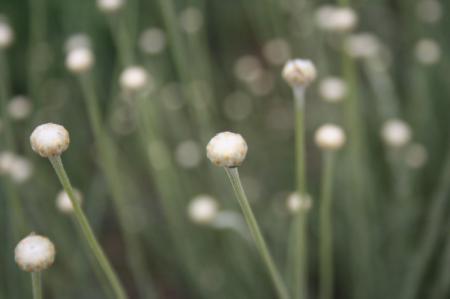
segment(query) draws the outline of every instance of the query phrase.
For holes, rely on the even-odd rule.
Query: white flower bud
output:
[[[56,198],[56,205],[59,211],[63,213],[68,214],[72,213],[74,209],[72,202],[67,194],[64,190],[61,190],[58,194]],[[79,203],[81,205],[83,198],[81,192],[78,190],[74,189],[74,194],[76,199]]]
[[[12,43],[14,39],[14,33],[10,25],[6,22],[2,20],[0,20],[0,50],[8,48]]]
[[[354,58],[367,59],[377,56],[380,52],[381,47],[378,39],[375,35],[368,33],[360,33],[356,34],[353,34],[347,37],[345,41],[345,49],[348,55]]]
[[[285,81],[293,87],[306,87],[316,79],[317,73],[316,69],[313,63],[309,60],[299,59],[294,59],[296,60],[291,60],[286,63],[283,69],[282,74]]]
[[[312,205],[312,201],[310,196],[306,195],[302,197],[296,192],[292,192],[288,197],[286,203],[287,207],[289,211],[290,212],[294,214],[298,212],[299,211],[307,211],[311,209]]]
[[[65,63],[68,70],[74,73],[78,74],[83,73],[91,69],[91,68],[94,63],[94,56],[91,49],[87,47],[78,47],[69,51],[66,57],[66,61]]]
[[[120,84],[123,89],[134,92],[142,90],[150,81],[149,76],[146,70],[139,66],[133,66],[127,68],[121,73],[120,78]]]
[[[69,132],[62,126],[57,124],[51,123],[46,123],[39,126],[35,128],[30,137],[31,146],[33,150],[41,156],[47,158],[61,155],[68,148],[70,141]]]
[[[211,162],[217,166],[230,168],[240,166],[243,162],[246,156],[248,148],[246,142],[243,137],[239,134],[234,133],[230,132],[222,132],[213,137],[210,141],[207,146],[207,156]]]
[[[125,3],[125,0],[97,0],[97,6],[100,11],[107,14],[112,14],[117,12],[122,8]]]
[[[218,205],[216,200],[212,197],[208,195],[200,195],[192,199],[188,207],[188,215],[191,220],[196,223],[201,224],[208,224],[212,222],[216,218],[218,211]]]
[[[409,125],[403,121],[398,119],[393,119],[385,122],[382,128],[381,134],[384,141],[388,146],[397,147],[395,148],[401,147],[405,145],[410,142],[412,133]]]
[[[435,64],[440,60],[441,56],[441,49],[438,43],[435,41],[431,39],[422,39],[416,44],[415,51],[415,55],[418,61],[423,64],[426,65],[431,65]]]
[[[327,77],[320,81],[319,88],[319,92],[322,98],[327,102],[334,103],[342,101],[345,97],[347,93],[347,85],[345,81],[339,78],[335,77]]]
[[[157,28],[149,28],[142,33],[139,40],[139,44],[140,50],[146,54],[150,54],[153,55],[161,53],[165,49],[166,45],[166,38],[165,34],[161,29]]]
[[[18,120],[22,120],[28,117],[30,114],[32,110],[32,105],[31,101],[27,98],[19,95],[12,98],[8,105],[7,109],[9,114],[12,119]]]
[[[341,148],[344,144],[346,139],[344,131],[338,126],[331,124],[325,124],[318,129],[315,134],[315,141],[318,147],[324,150],[336,150]]]
[[[32,272],[39,272],[44,270],[48,268],[53,264],[55,257],[55,248],[52,242],[47,238],[42,236],[31,234],[19,242],[15,249],[15,260],[18,265],[23,271]]]

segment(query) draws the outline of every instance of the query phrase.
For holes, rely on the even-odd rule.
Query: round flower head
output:
[[[207,156],[211,161],[215,165],[223,167],[228,167],[230,168],[240,166],[244,160],[246,156],[248,148],[246,142],[240,134],[229,132],[222,132],[213,137],[210,141],[207,146]]]
[[[411,130],[408,124],[401,120],[397,119],[393,119],[385,122],[382,129],[381,134],[383,139],[387,145],[394,147],[401,147],[407,144],[411,139],[411,134],[412,136]]]
[[[61,155],[68,148],[70,141],[69,134],[67,130],[62,126],[57,124],[51,123],[46,123],[39,126],[35,128],[30,137],[31,146],[33,150],[43,157],[47,158]]]
[[[111,13],[115,13],[120,10],[123,6],[125,2],[125,0],[97,0],[97,5],[98,9],[104,13],[111,14]]]
[[[8,104],[8,112],[11,118],[17,120],[21,120],[27,118],[30,114],[32,110],[32,105],[31,101],[27,98],[23,96],[14,96]]]
[[[67,194],[64,190],[63,190],[58,193],[58,194],[56,198],[56,205],[58,209],[59,210],[63,213],[68,214],[73,212],[74,208],[72,202]],[[81,192],[75,189],[74,188],[74,192],[76,200],[81,204],[83,199],[82,196]]]
[[[92,52],[90,48],[86,47],[78,47],[69,51],[66,57],[66,61],[65,63],[68,70],[74,73],[80,74],[90,70],[94,62],[94,57]]]
[[[346,95],[347,91],[347,87],[346,82],[339,78],[335,77],[327,77],[320,82],[319,87],[319,92],[322,98],[326,101],[332,103],[339,102],[343,100]]]
[[[188,207],[188,216],[193,222],[201,224],[205,224],[209,223],[213,221],[217,215],[218,211],[218,205],[216,201],[213,197],[206,195],[200,195],[191,200]]]
[[[296,192],[293,192],[288,196],[286,204],[288,209],[290,213],[295,213],[299,211],[306,211],[311,209],[312,205],[312,201],[309,195],[301,196]]]
[[[14,33],[11,27],[8,23],[3,20],[0,20],[0,50],[8,48],[12,43],[14,39]]]
[[[15,260],[19,267],[23,270],[29,272],[39,272],[44,270],[48,268],[53,264],[55,257],[55,248],[52,242],[47,238],[39,235],[31,234],[19,242],[15,249]]]
[[[326,150],[336,150],[340,148],[344,145],[346,139],[345,134],[342,129],[338,126],[331,124],[325,124],[318,129],[315,134],[315,142],[321,149]]]
[[[133,92],[141,90],[145,87],[148,82],[149,78],[148,79],[148,74],[144,68],[137,66],[127,67],[121,74],[120,77],[120,84],[124,90],[135,91]]]
[[[294,59],[296,60],[291,60],[286,63],[283,69],[282,74],[285,81],[293,87],[306,87],[316,79],[317,74],[316,69],[313,63],[309,60],[299,59]]]

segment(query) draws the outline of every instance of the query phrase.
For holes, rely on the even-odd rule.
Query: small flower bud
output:
[[[0,50],[8,48],[12,43],[14,39],[14,33],[11,27],[6,21],[2,20],[0,20]]]
[[[97,0],[97,6],[100,11],[107,14],[112,14],[117,12],[122,8],[125,3],[125,0]]]
[[[333,103],[339,102],[343,100],[347,93],[347,86],[345,81],[339,78],[335,77],[328,77],[320,81],[319,88],[319,92],[321,96],[324,100],[328,102]]]
[[[331,124],[325,124],[318,129],[315,134],[315,141],[318,147],[324,150],[337,150],[341,148],[344,144],[346,139],[345,134],[342,129],[338,126]]]
[[[19,242],[15,249],[15,260],[18,265],[23,271],[32,272],[39,272],[44,270],[48,268],[53,264],[55,257],[55,248],[52,242],[47,238],[42,236],[31,234]]]
[[[287,207],[289,211],[290,212],[294,214],[298,212],[299,211],[307,211],[311,209],[312,205],[312,201],[310,196],[309,195],[301,196],[296,192],[292,192],[288,197],[286,203]]]
[[[207,156],[213,164],[217,166],[226,167],[230,168],[240,166],[244,160],[246,156],[248,148],[246,143],[242,136],[238,134],[230,132],[222,132],[213,137],[210,141],[207,146]]]
[[[123,89],[135,92],[142,90],[148,83],[149,79],[149,75],[145,69],[139,66],[134,66],[126,68],[121,74],[120,77],[120,84]]]
[[[83,73],[91,69],[94,62],[94,56],[91,49],[87,47],[78,47],[69,51],[66,57],[66,66],[68,70],[74,73],[78,74]]]
[[[69,134],[67,130],[62,126],[57,124],[51,123],[46,123],[39,126],[35,128],[30,137],[31,146],[33,150],[41,156],[47,158],[61,155],[68,148],[70,141]]]
[[[7,107],[10,117],[15,120],[22,120],[28,117],[30,114],[32,110],[32,105],[31,101],[27,98],[19,95],[12,98]]]
[[[405,145],[410,142],[412,133],[410,128],[408,124],[401,120],[397,119],[393,119],[385,122],[382,129],[381,134],[384,141],[388,146],[397,147],[395,148],[401,147]]]
[[[296,59],[295,60],[291,60],[286,63],[282,72],[283,77],[287,83],[294,87],[306,87],[316,79],[317,74],[316,69],[313,63],[310,60]]]
[[[67,194],[64,190],[61,190],[58,194],[56,198],[56,205],[59,211],[66,214],[69,214],[73,212],[74,208],[71,200]],[[81,205],[83,198],[81,192],[78,190],[74,189],[75,198],[79,203]]]
[[[210,223],[214,220],[217,215],[218,211],[218,205],[215,199],[208,195],[200,195],[192,199],[188,207],[188,215],[191,220],[196,223],[201,224],[206,224]]]

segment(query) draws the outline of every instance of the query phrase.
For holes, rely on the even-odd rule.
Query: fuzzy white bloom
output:
[[[358,17],[356,13],[352,8],[348,7],[340,7],[328,5],[324,5],[318,9],[315,16],[317,25],[320,28],[325,31],[336,32],[348,32],[354,29],[358,22]]]
[[[16,155],[13,153],[9,151],[2,151],[4,152],[0,152],[0,174],[9,174],[12,168],[15,161]]]
[[[11,27],[8,23],[3,20],[0,20],[0,50],[8,48],[12,43],[14,39],[14,33]]]
[[[91,49],[88,47],[81,47],[81,46],[73,49],[68,52],[65,63],[68,70],[76,74],[80,74],[90,70],[94,63],[94,56]]]
[[[381,135],[385,143],[389,146],[396,147],[396,148],[401,147],[405,145],[410,142],[412,134],[410,127],[407,123],[402,120],[398,119],[392,119],[385,122],[382,128]]]
[[[282,71],[282,75],[286,82],[293,87],[306,87],[316,79],[317,73],[315,66],[310,60],[300,59],[294,59],[296,60],[291,60],[286,63]]]
[[[21,184],[25,182],[32,176],[33,172],[33,166],[29,160],[23,157],[17,156],[16,155],[9,171],[12,181],[13,181],[18,184]]]
[[[192,34],[198,32],[201,28],[204,22],[204,19],[203,14],[198,8],[194,7],[188,7],[180,13],[179,18],[180,25],[181,29],[188,33]]]
[[[153,55],[161,53],[165,49],[166,45],[166,37],[164,31],[158,28],[149,28],[143,32],[140,36],[139,41],[139,46],[140,50],[146,54],[150,54]]]
[[[31,146],[33,150],[41,156],[47,158],[61,155],[68,148],[70,141],[69,132],[62,126],[57,124],[51,123],[46,123],[39,126],[35,128],[30,137]]]
[[[211,162],[217,166],[226,167],[230,168],[240,166],[243,162],[246,156],[248,148],[247,144],[243,137],[239,134],[234,133],[230,132],[222,132],[213,137],[209,142],[207,146],[207,156]]]
[[[87,34],[83,33],[78,33],[71,35],[66,41],[64,46],[65,52],[69,52],[78,48],[91,48],[91,40],[89,36]]]
[[[360,33],[356,34],[353,34],[347,37],[345,41],[345,49],[348,55],[354,58],[366,59],[374,57],[379,54],[381,49],[380,42],[376,36],[370,33]]]
[[[141,90],[148,85],[150,81],[148,72],[143,67],[137,66],[132,66],[127,68],[121,73],[120,78],[120,84],[123,89],[129,91],[136,92]]]
[[[212,197],[208,195],[199,195],[190,201],[188,208],[188,215],[191,220],[192,221],[199,224],[208,224],[212,222],[216,218],[218,211],[218,205],[216,200]]]
[[[24,96],[20,95],[13,97],[9,102],[7,108],[9,114],[12,119],[17,120],[22,120],[28,117],[30,114],[32,110],[32,104],[30,100]]]
[[[333,103],[339,102],[343,100],[347,93],[347,85],[345,81],[340,78],[336,77],[326,77],[320,81],[319,86],[319,92],[321,96],[324,100],[328,102]]]
[[[242,81],[248,83],[253,82],[259,78],[263,72],[263,68],[261,63],[259,59],[255,56],[250,55],[246,55],[239,58],[234,65],[234,73],[237,78]]]
[[[175,153],[176,160],[182,167],[187,168],[193,168],[197,166],[201,163],[201,158],[202,160],[200,145],[199,147],[198,143],[192,140],[182,141],[176,148]]]
[[[293,192],[287,197],[286,206],[287,204],[288,211],[294,214],[298,212],[299,211],[307,211],[311,209],[312,205],[312,201],[310,196],[308,195],[301,197],[297,192]]]
[[[435,64],[440,60],[441,56],[441,49],[439,45],[435,40],[429,39],[422,39],[416,44],[415,51],[415,55],[417,60],[421,63],[425,65],[431,65]]]
[[[53,263],[55,259],[55,248],[52,242],[47,238],[39,235],[31,234],[19,242],[15,249],[15,260],[18,265],[23,271],[32,272],[39,272],[44,270],[50,267]]]
[[[407,149],[405,153],[405,163],[410,167],[416,169],[420,168],[425,165],[428,159],[428,153],[426,149],[422,144],[416,144],[411,144]]]
[[[57,209],[63,213],[68,214],[72,213],[74,209],[72,202],[67,194],[64,190],[62,190],[57,194],[56,201],[56,205]],[[79,202],[80,206],[83,200],[83,199],[82,195],[80,191],[76,189],[74,189],[75,199]]]
[[[443,11],[442,6],[440,2],[436,0],[421,0],[417,2],[416,8],[416,12],[417,16],[421,21],[432,24],[437,22],[442,19]]]
[[[331,124],[325,124],[318,129],[315,134],[315,141],[318,147],[324,150],[335,150],[339,149],[345,144],[346,138],[344,131],[339,126]]]
[[[118,12],[124,5],[125,4],[125,0],[97,0],[97,6],[100,11],[104,13],[110,14]]]
[[[263,50],[263,54],[267,61],[273,65],[277,66],[282,65],[286,61],[291,58],[291,48],[289,44],[285,39],[279,38],[274,39],[270,40],[264,45]]]

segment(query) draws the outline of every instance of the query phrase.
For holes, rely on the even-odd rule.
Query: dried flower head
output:
[[[8,48],[12,43],[14,39],[14,33],[10,25],[6,21],[2,20],[0,20],[0,50]]]
[[[336,125],[330,124],[325,124],[318,129],[315,134],[315,141],[318,147],[324,150],[336,150],[341,148],[344,144],[346,139],[344,131],[340,127]]]
[[[132,66],[127,68],[121,73],[120,78],[120,84],[123,89],[129,91],[136,92],[142,90],[149,82],[149,76],[147,72],[143,67],[137,66]]]
[[[317,73],[316,69],[313,63],[309,60],[299,59],[294,59],[296,60],[291,60],[286,63],[283,69],[282,74],[285,81],[293,87],[306,87],[316,79]]]
[[[210,141],[207,146],[207,157],[210,159],[212,163],[218,166],[231,168],[240,166],[243,162],[246,156],[248,148],[246,142],[243,137],[239,134],[234,133],[230,132],[222,132],[213,137]]]
[[[97,0],[97,6],[100,11],[107,14],[110,14],[118,12],[124,5],[125,4],[125,0]]]
[[[402,120],[398,119],[392,119],[385,122],[382,128],[381,134],[384,141],[388,146],[397,147],[401,147],[405,145],[410,142],[412,133],[410,127],[407,123]]]
[[[321,80],[319,86],[319,92],[322,98],[327,102],[334,103],[342,101],[345,97],[347,93],[347,85],[345,81],[340,78],[336,77],[328,77]]]
[[[31,146],[33,150],[41,156],[47,158],[61,155],[68,148],[70,141],[69,134],[67,130],[62,126],[57,124],[51,123],[46,123],[39,126],[35,128],[30,137]]]
[[[311,209],[312,205],[312,201],[310,196],[309,195],[301,196],[296,192],[292,192],[288,197],[286,203],[287,207],[289,211],[290,212],[294,214],[298,212],[299,211],[307,211]]]
[[[15,249],[15,260],[18,265],[23,271],[32,272],[39,272],[44,270],[48,268],[53,264],[55,257],[55,248],[52,242],[47,238],[39,235],[31,234],[19,242]]]
[[[73,212],[74,208],[71,200],[67,194],[64,190],[62,190],[57,194],[56,201],[56,205],[59,211],[63,212],[61,213],[69,214]],[[82,195],[80,191],[76,189],[74,189],[74,194],[76,199],[79,203],[80,204],[82,203],[83,199]]]
[[[91,68],[94,63],[94,56],[91,49],[88,47],[81,47],[81,46],[73,49],[68,52],[65,63],[68,70],[74,73],[78,74],[83,73],[91,69]]]
[[[191,220],[196,223],[201,224],[206,224],[210,223],[214,220],[217,215],[218,211],[218,205],[216,200],[212,197],[208,195],[199,195],[194,198],[190,201],[188,208],[188,215]]]

